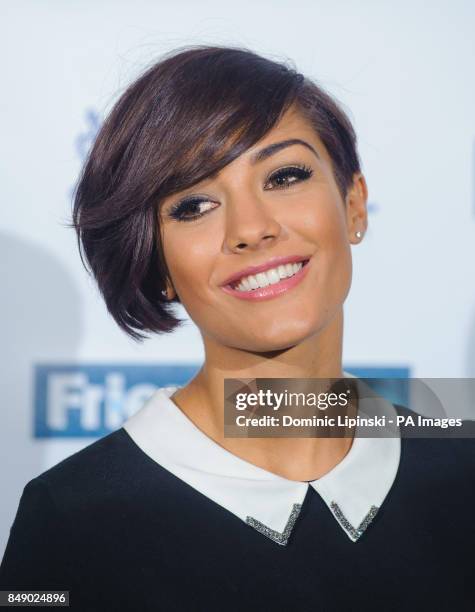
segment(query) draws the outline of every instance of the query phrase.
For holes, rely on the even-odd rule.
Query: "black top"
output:
[[[475,611],[475,443],[471,438],[401,439],[401,459],[394,484],[372,523],[356,544],[346,536],[318,494],[310,486],[287,546],[280,546],[157,464],[135,444],[123,427],[92,444],[30,481],[24,489],[0,570],[0,590],[70,590],[70,609],[83,612],[232,611],[339,612],[376,610],[380,612],[403,611]]]

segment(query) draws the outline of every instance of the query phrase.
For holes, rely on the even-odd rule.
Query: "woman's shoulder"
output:
[[[153,478],[156,486],[168,482],[166,470],[154,461],[139,448],[123,427],[88,445],[44,471],[27,483],[25,487],[27,491],[35,491],[51,498],[55,505],[65,511],[72,510],[76,514],[77,509],[92,504],[101,504],[103,500],[113,500],[140,490],[145,491]]]
[[[103,478],[108,475],[112,475],[113,471],[122,469],[126,463],[137,461],[137,454],[132,441],[123,428],[121,428],[91,443],[42,472],[34,480],[39,480],[56,487],[65,483],[78,482],[85,478],[89,480],[96,478]]]
[[[69,567],[72,562],[71,550],[78,547],[77,542],[73,545],[76,530],[86,534],[93,521],[90,510],[107,507],[106,498],[117,499],[118,489],[114,483],[121,483],[126,473],[124,465],[127,460],[133,465],[139,460],[125,431],[120,429],[97,440],[28,481],[24,487],[10,533],[0,571],[0,586],[23,589],[47,588],[42,584],[62,590],[66,584],[70,584],[75,572]],[[85,543],[91,539],[83,537],[80,541]]]

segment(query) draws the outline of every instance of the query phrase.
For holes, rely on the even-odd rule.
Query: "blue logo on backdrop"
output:
[[[120,427],[125,420],[140,408],[158,387],[171,386],[182,386],[197,372],[200,366],[166,365],[125,365],[106,364],[102,365],[38,365],[35,369],[34,392],[34,436],[38,438],[65,437],[101,437]]]
[[[43,364],[35,367],[34,394],[34,437],[40,438],[101,437],[117,429],[148,400],[158,387],[173,386],[183,386],[197,373],[202,365],[162,365],[118,365],[114,364],[92,365],[63,365]],[[390,401],[407,405],[407,379],[409,375],[409,368],[359,367],[345,367],[346,371],[362,378],[388,378],[393,380],[382,381],[382,385],[375,390]]]

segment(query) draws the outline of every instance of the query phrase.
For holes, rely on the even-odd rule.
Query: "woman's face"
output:
[[[227,166],[217,175],[164,200],[161,207],[161,228],[164,254],[174,288],[187,312],[200,330],[205,342],[207,338],[218,344],[249,351],[262,352],[285,349],[300,343],[323,330],[341,309],[351,284],[352,266],[350,243],[358,242],[354,232],[366,230],[366,188],[363,176],[357,175],[344,203],[337,187],[329,156],[313,127],[292,107],[266,136]],[[275,271],[274,257],[303,257],[309,261],[296,276],[270,285],[259,294],[268,292],[271,285],[273,295],[251,300],[259,289],[244,293],[222,288],[227,279],[249,267],[269,263]],[[249,288],[278,279],[272,272],[264,277],[254,275],[240,288]],[[298,139],[308,145],[296,143],[270,149],[257,160],[256,154],[277,143]]]

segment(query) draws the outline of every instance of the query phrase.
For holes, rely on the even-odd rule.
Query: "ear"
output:
[[[166,289],[161,291],[162,295],[168,300],[166,301],[172,301],[176,296],[177,298],[173,285],[169,279],[167,277],[166,284]]]
[[[367,207],[368,191],[366,182],[364,176],[360,173],[355,173],[352,184],[349,188],[345,199],[348,239],[351,244],[358,244],[362,239],[367,229],[368,224],[367,215]],[[355,234],[358,232],[362,233],[360,237]]]
[[[166,288],[167,298],[170,302],[172,300],[176,297],[176,293],[172,284],[171,281],[167,280],[167,284]]]

